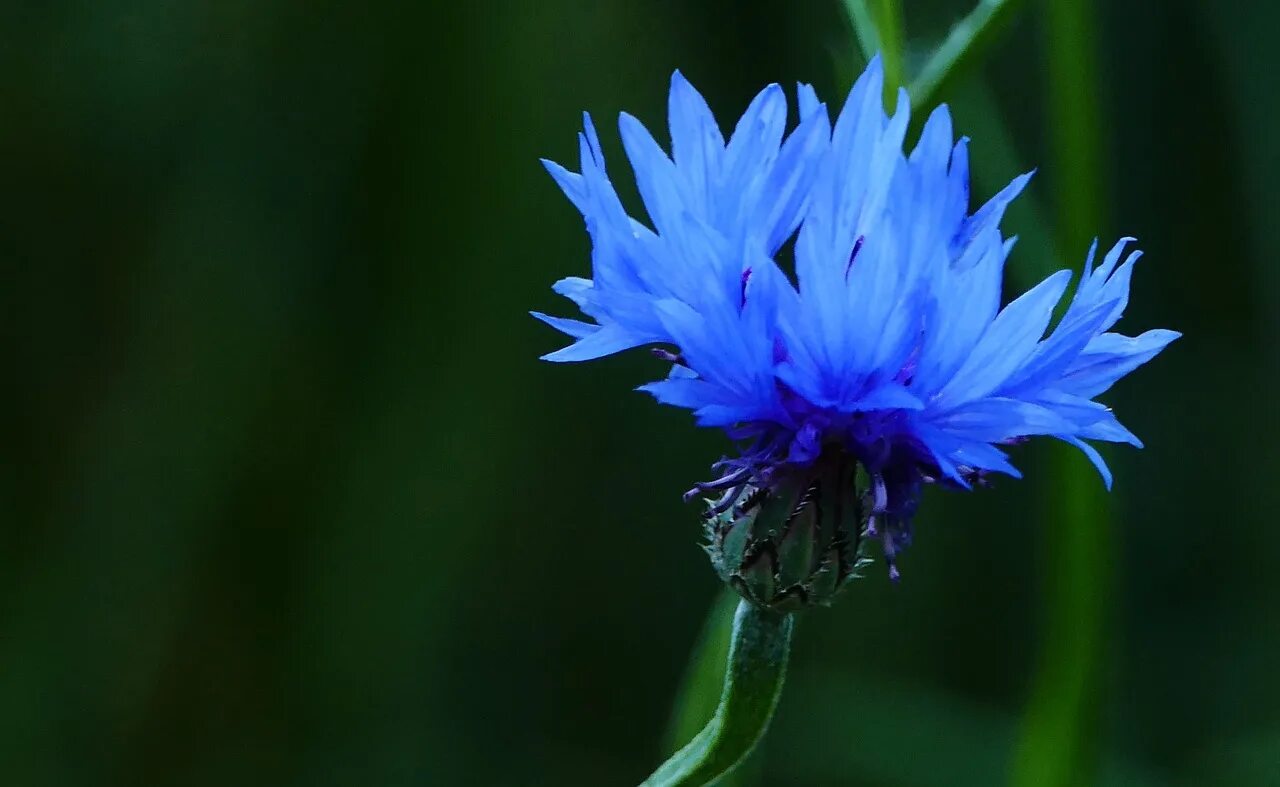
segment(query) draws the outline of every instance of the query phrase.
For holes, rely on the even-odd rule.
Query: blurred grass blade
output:
[[[948,35],[930,55],[917,75],[909,80],[906,74],[905,31],[899,3],[894,0],[843,0],[845,8],[864,58],[869,59],[878,52],[884,60],[886,95],[891,104],[898,86],[909,83],[913,109],[931,109],[950,85],[986,52],[998,34],[1022,4],[1022,0],[981,0],[972,11],[953,27]]]
[[[911,83],[910,92],[913,109],[931,109],[950,84],[985,53],[998,33],[1021,4],[1021,0],[981,0],[967,16],[954,26],[948,35],[932,53]]]
[[[1076,454],[1061,447],[1053,455],[1045,545],[1049,569],[1045,592],[1046,628],[1026,718],[1020,732],[1012,767],[1012,784],[1040,787],[1087,783],[1091,775],[1092,726],[1090,701],[1096,685],[1105,603],[1108,588],[1106,558],[1107,504],[1101,484]],[[1092,94],[1096,84],[1089,40],[1092,17],[1089,4],[1072,0],[1051,0],[1049,47],[1050,120],[1062,215],[1059,239],[1068,250],[1082,252],[1101,221],[1097,110]],[[927,110],[977,56],[981,54],[1018,5],[1017,0],[984,0],[953,31],[929,59],[912,86],[913,107]],[[865,55],[880,50],[889,68],[890,50],[901,65],[901,21],[891,3],[876,3],[874,15],[862,1],[846,0],[845,6]],[[1057,266],[1062,258],[1029,194],[1023,198],[1024,227],[1032,265],[1010,266],[1020,286],[1029,284]],[[981,107],[975,114],[988,129],[989,150],[1007,176],[1015,163],[1014,146],[991,95],[979,87],[975,94]],[[974,178],[992,187],[987,174],[979,167]]]
[[[898,88],[906,83],[904,72],[904,33],[902,17],[897,0],[874,0],[869,4],[864,0],[845,0],[844,5],[864,57],[868,60],[879,52],[884,68],[884,87],[886,99],[892,106]]]
[[[711,783],[737,766],[751,751],[764,734],[780,696],[789,655],[794,617],[758,608],[745,601],[739,601],[734,617],[722,695],[714,715],[700,732],[647,779],[641,787],[696,787]]]
[[[989,85],[979,78],[956,83],[952,89],[956,100],[951,107],[957,126],[975,141],[970,144],[971,174],[975,193],[994,194],[1015,177],[1031,169],[1020,155],[1012,134],[1002,116],[1002,111]],[[1033,179],[1031,185],[1008,207],[1007,222],[1018,234],[1018,246],[1006,271],[1006,275],[1017,291],[1029,289],[1063,266],[1063,258],[1047,218],[1047,212],[1039,199],[1037,179]]]
[[[994,194],[1014,177],[1029,170],[1019,159],[1013,139],[990,88],[979,80],[955,81],[975,59],[968,52],[984,52],[994,34],[1021,4],[1022,0],[984,0],[952,32],[939,51],[933,55],[912,88],[913,109],[926,109],[945,90],[961,91],[960,100],[953,109],[960,127],[969,129],[976,142],[969,153],[976,161],[982,161],[987,165],[973,167],[972,178],[981,191]],[[1010,223],[1018,228],[1020,246],[1024,251],[1020,263],[1009,266],[1009,275],[1021,289],[1029,288],[1060,267],[1061,259],[1043,209],[1032,192],[1026,192],[1009,208]],[[880,37],[875,20],[865,0],[845,0],[844,5],[865,60],[880,51]],[[922,86],[928,94],[923,100],[916,95]],[[937,73],[932,77],[926,77],[931,70]]]
[[[880,52],[883,58],[885,78],[884,85],[886,98],[892,107],[895,102],[895,96],[899,87],[905,86],[906,82],[904,67],[904,25],[899,4],[901,0],[875,0],[872,10],[880,45]]]
[[[881,50],[879,34],[866,0],[844,0],[844,5],[848,16],[853,27],[854,33],[865,60],[869,60]]]
[[[1053,787],[1091,783],[1095,774],[1096,705],[1105,612],[1110,585],[1107,547],[1109,508],[1105,492],[1086,462],[1063,446],[1054,454],[1043,537],[1046,571],[1044,628],[1037,671],[1013,763],[1012,782],[1016,786]],[[1096,100],[1097,81],[1093,38],[1095,26],[1092,4],[1086,0],[1049,0],[1047,41],[1048,123],[1060,220],[1058,224],[1065,249],[1081,254],[1102,223],[1101,141]]]

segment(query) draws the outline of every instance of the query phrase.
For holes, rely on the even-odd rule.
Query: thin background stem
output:
[[[1104,489],[1087,464],[1066,447],[1055,447],[1048,479],[1043,547],[1045,554],[1044,629],[1030,698],[1011,769],[1011,783],[1017,787],[1056,787],[1091,782],[1095,729],[1094,709],[1110,579],[1108,554],[1109,505]],[[1051,135],[1053,181],[1058,209],[1056,245],[1045,231],[1044,213],[1030,193],[1022,195],[1034,220],[1028,238],[1033,264],[1012,266],[1009,275],[1025,287],[1059,260],[1082,254],[1105,216],[1101,170],[1101,139],[1098,110],[1093,8],[1090,0],[1046,0],[1048,15],[1047,53],[1048,91],[1047,125]],[[983,0],[949,35],[912,82],[912,106],[923,115],[933,108],[1011,16],[1019,0]],[[891,47],[901,64],[901,18],[869,13],[864,2],[845,0],[863,55],[881,52],[888,68]],[[1010,145],[1011,138],[989,91],[981,90],[983,121]],[[884,18],[895,20],[890,28],[881,27]],[[876,3],[881,13],[891,3]],[[866,30],[868,23],[880,26],[878,30]],[[1054,247],[1068,251],[1065,258]]]
[[[873,0],[872,13],[878,33],[879,47],[884,66],[884,85],[886,97],[892,107],[898,88],[906,85],[904,66],[904,25],[900,7],[900,0]]]
[[[948,35],[931,54],[911,83],[910,92],[913,108],[929,110],[938,102],[939,98],[956,79],[967,71],[967,66],[977,63],[1008,21],[1022,5],[1022,0],[981,0],[970,13],[954,26]]]
[[[866,0],[843,0],[846,12],[852,24],[853,30],[864,58],[869,59],[881,50],[880,36],[876,22],[872,15]]]
[[[1106,604],[1111,582],[1108,558],[1109,505],[1105,492],[1090,468],[1063,447],[1054,456],[1044,538],[1046,573],[1044,628],[1038,667],[1013,766],[1011,783],[1019,787],[1055,787],[1091,783],[1096,735],[1096,703]],[[1047,125],[1051,138],[1052,171],[1063,248],[1081,254],[1104,221],[1101,138],[1098,103],[1094,8],[1091,0],[1047,0],[1046,62],[1048,77]]]

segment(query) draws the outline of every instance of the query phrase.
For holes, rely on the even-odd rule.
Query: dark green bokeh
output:
[[[533,2],[480,4],[79,2],[0,4],[0,344],[9,359],[0,427],[0,771],[8,785],[619,785],[639,782],[661,758],[672,699],[718,585],[699,547],[697,512],[678,497],[726,447],[723,439],[629,389],[663,370],[642,353],[566,368],[535,360],[563,340],[527,317],[528,308],[566,312],[547,285],[588,268],[582,223],[537,164],[540,155],[572,163],[581,108],[596,113],[617,173],[626,172],[611,118],[623,107],[661,129],[668,75],[680,66],[729,120],[765,82],[811,81],[832,97],[854,51],[837,2]],[[1106,643],[1096,701],[1099,784],[1269,785],[1280,771],[1280,595],[1276,408],[1280,225],[1277,11],[1270,3],[1098,2],[1103,241],[1133,233],[1147,252],[1123,328],[1174,327],[1187,336],[1106,398],[1149,447],[1107,451],[1115,469]],[[875,570],[834,607],[800,620],[791,682],[754,773],[775,785],[993,785],[1007,779],[1041,641],[1046,496],[1057,460],[1033,445],[1016,456],[1029,479],[968,496],[929,492],[899,587]],[[1046,128],[1045,8],[1029,2],[986,63],[950,94],[984,185],[1042,163],[1031,197],[1054,210],[1053,129]],[[912,46],[939,37],[968,3],[936,0],[906,9]],[[1014,133],[1015,152],[980,134],[987,94]],[[1017,250],[1012,266],[1080,265],[1083,247],[1055,264]],[[1010,212],[1009,232],[1035,232],[1026,207]]]

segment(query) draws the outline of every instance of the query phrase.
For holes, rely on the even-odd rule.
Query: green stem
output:
[[[884,68],[884,81],[885,95],[891,106],[895,103],[897,90],[906,84],[904,73],[904,27],[900,7],[900,0],[875,0],[873,10]]]
[[[1101,485],[1087,464],[1063,446],[1053,455],[1055,469],[1044,548],[1048,567],[1045,591],[1045,634],[1040,647],[1039,662],[1012,770],[1012,785],[1054,787],[1092,783],[1098,690],[1111,571],[1108,562],[1109,503]],[[1080,255],[1103,221],[1105,196],[1102,174],[1102,137],[1096,93],[1099,84],[1094,47],[1093,3],[1088,0],[1049,0],[1047,37],[1048,117],[1063,249]]]
[[[1024,0],[980,0],[970,13],[952,28],[948,35],[930,55],[917,75],[910,82],[909,92],[914,110],[929,110],[968,67],[979,60]],[[844,6],[864,58],[868,59],[881,52],[885,69],[886,93],[891,103],[898,84],[905,84],[904,26],[898,3],[893,0],[875,0],[874,7],[865,0],[844,0]]]
[[[930,56],[917,76],[911,83],[910,93],[914,109],[931,109],[938,98],[964,69],[968,65],[979,60],[982,53],[988,48],[998,32],[1020,4],[1022,0],[980,0],[976,7],[963,19],[953,27],[949,34]]]
[[[876,28],[876,23],[867,4],[866,0],[845,0],[844,5],[848,16],[852,24],[855,35],[864,58],[868,60],[881,50],[879,34]]]
[[[640,787],[698,787],[712,783],[744,760],[765,732],[781,694],[794,624],[793,616],[764,610],[741,600],[735,614],[723,691],[716,713],[700,733],[652,774]]]
[[[972,178],[975,192],[994,194],[1014,177],[1030,169],[1017,147],[1012,133],[1003,118],[1001,108],[990,86],[984,80],[974,79],[955,84],[955,101],[953,108],[957,127],[966,129],[974,139],[982,140],[984,166],[972,168]],[[1018,262],[1007,267],[1006,274],[1017,292],[1028,290],[1059,269],[1066,258],[1058,248],[1058,240],[1051,230],[1047,212],[1035,188],[1022,193],[1008,212],[1010,224],[1018,229]]]

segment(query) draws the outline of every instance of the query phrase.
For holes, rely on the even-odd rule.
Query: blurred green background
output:
[[[813,81],[834,102],[860,61],[839,2],[606,0],[474,3],[10,2],[0,4],[0,346],[0,782],[9,785],[616,785],[637,784],[664,756],[674,697],[718,587],[698,544],[697,511],[679,498],[728,444],[629,389],[664,372],[643,351],[578,367],[537,361],[564,340],[526,316],[529,308],[568,314],[548,284],[589,270],[582,222],[537,164],[542,155],[573,165],[582,108],[597,116],[619,181],[628,182],[612,119],[624,108],[661,130],[670,71],[683,68],[727,124],[765,82]],[[1178,328],[1186,338],[1106,397],[1148,448],[1108,451],[1118,482],[1107,498],[1083,458],[1032,445],[1015,454],[1028,479],[967,496],[929,490],[898,587],[877,567],[836,606],[801,619],[790,680],[768,740],[738,783],[776,785],[1280,785],[1280,591],[1275,390],[1280,282],[1280,95],[1276,5],[1143,0],[1095,4],[1028,1],[979,66],[945,92],[971,145],[979,198],[1032,165],[1041,171],[1004,226],[1025,239],[1010,261],[1011,285],[1082,259],[1089,236],[1137,235],[1146,250],[1123,329]],[[905,10],[910,63],[969,8],[963,0],[918,0]]]

